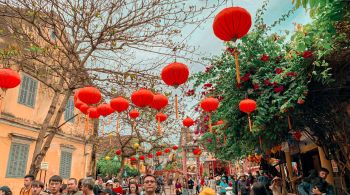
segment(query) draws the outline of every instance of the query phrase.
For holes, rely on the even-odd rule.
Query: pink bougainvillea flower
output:
[[[264,81],[264,85],[267,86],[271,86],[272,84],[269,79],[265,79]]]
[[[217,98],[220,102],[221,101],[224,99],[222,96],[218,96]]]
[[[296,72],[289,72],[285,74],[287,75],[286,76],[294,77],[298,75],[297,74]]]
[[[253,85],[253,89],[255,90],[259,89],[260,85],[259,87],[259,84],[255,83]]]
[[[210,83],[205,83],[204,86],[204,88],[207,88],[212,87],[212,84]]]
[[[284,86],[282,85],[279,86],[274,88],[274,92],[276,93],[281,92],[284,90]]]
[[[251,80],[250,79],[251,74],[250,73],[246,73],[242,78],[241,76],[241,81],[244,82],[249,81],[247,80]]]
[[[261,61],[266,62],[269,60],[269,56],[265,54],[264,53],[260,59]]]
[[[312,51],[306,50],[308,51],[304,51],[303,53],[303,57],[304,59],[311,58],[313,55]]]
[[[280,68],[275,68],[275,69],[276,74],[280,74],[284,71]]]

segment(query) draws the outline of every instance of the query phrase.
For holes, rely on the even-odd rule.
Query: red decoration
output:
[[[215,98],[209,97],[203,100],[202,101],[200,105],[203,110],[207,112],[211,112],[216,110],[218,108],[219,104],[219,100]]]
[[[138,160],[134,157],[132,157],[131,156],[130,161],[136,161]]]
[[[170,153],[171,151],[171,149],[169,148],[165,148],[164,151],[166,153]]]
[[[156,153],[156,157],[157,155],[158,157],[162,155],[162,151],[157,151]]]
[[[79,108],[79,109],[82,113],[87,114],[88,109],[90,108],[87,104],[83,103]]]
[[[184,83],[188,80],[189,74],[189,70],[187,66],[187,65],[178,62],[174,62],[169,64],[162,69],[161,76],[162,79],[167,85],[176,87]]]
[[[104,116],[104,117],[109,115],[113,113],[114,111],[110,105],[106,103],[102,103],[104,104],[99,105],[97,108],[98,113],[103,116]]]
[[[111,107],[116,111],[119,113],[124,111],[128,109],[129,105],[129,103],[125,98],[121,97],[117,97],[117,98],[112,99],[110,102]]]
[[[198,148],[193,150],[193,154],[197,156],[201,155],[202,151]]]
[[[162,122],[166,120],[167,119],[167,115],[166,115],[161,112],[160,112],[158,113],[157,113],[155,118],[157,119],[155,120]]]
[[[145,159],[146,158],[142,155],[140,155],[139,158],[139,160],[144,161]]]
[[[117,151],[116,149],[116,155],[120,156],[122,154],[122,150],[118,149]]]
[[[129,112],[129,116],[134,119],[138,117],[140,114],[137,110],[132,110]]]
[[[248,115],[248,122],[250,131],[252,131],[252,125],[250,117],[250,113],[254,111],[256,109],[257,105],[256,106],[256,101],[255,101],[251,99],[246,99],[242,100],[239,104],[239,109],[243,112],[247,113]]]
[[[265,54],[263,54],[263,55],[260,59],[261,61],[266,62],[269,60],[269,56]]]
[[[313,55],[312,51],[304,51],[303,53],[303,57],[304,59],[309,58],[311,58]]]
[[[194,123],[194,121],[189,117],[187,117],[187,118],[183,120],[183,125],[187,127],[189,127],[193,125]]]
[[[15,71],[9,68],[2,68],[4,69],[0,69],[0,88],[6,89],[13,88],[17,87],[20,83],[21,81],[20,75]]]
[[[239,7],[230,7],[224,9],[218,14],[216,16],[214,20],[213,26],[214,34],[220,39],[224,41],[234,41],[237,39],[241,38],[247,34],[252,24],[251,17],[248,11],[243,8]]]
[[[251,99],[246,99],[242,100],[239,104],[239,108],[242,112],[249,113],[253,112],[256,108],[257,106],[255,101]]]
[[[220,125],[224,124],[224,121],[222,120],[218,120],[220,121],[217,121],[216,125]]]
[[[80,107],[84,104],[86,103],[81,102],[78,98],[75,102],[74,100],[74,104],[75,108],[80,109]]]
[[[175,145],[171,148],[174,150],[177,150],[178,148],[179,147]]]
[[[98,113],[97,108],[93,107],[90,107],[87,111],[89,118],[99,118],[100,116],[99,111]]]
[[[148,154],[148,158],[150,159],[153,158],[153,154]]]
[[[79,89],[78,98],[78,99],[87,104],[96,104],[100,101],[102,97],[100,92],[97,88],[93,87],[86,87]]]
[[[159,111],[163,108],[168,104],[168,100],[166,96],[162,94],[157,94],[153,96],[153,100],[151,106],[153,108]]]
[[[292,135],[293,137],[296,141],[300,141],[300,140],[302,136],[302,135],[300,131],[295,131],[295,133],[294,131]]]
[[[142,89],[139,90],[134,92],[133,92],[131,96],[131,100],[133,103],[134,104],[139,107],[143,107],[150,106],[152,104],[154,95],[150,90]]]

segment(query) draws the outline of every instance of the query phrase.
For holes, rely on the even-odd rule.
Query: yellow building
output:
[[[21,84],[17,87],[0,93],[2,97],[0,111],[1,111],[0,122],[0,151],[1,155],[0,166],[0,185],[6,185],[10,187],[14,194],[18,194],[20,189],[23,185],[23,176],[28,173],[33,154],[36,139],[39,131],[39,127],[42,123],[47,113],[54,93],[48,88],[37,80],[20,71],[21,79]],[[86,142],[83,135],[84,127],[83,120],[79,116],[63,125],[58,133],[54,138],[48,151],[43,161],[48,163],[48,168],[45,179],[43,170],[41,177],[39,172],[37,178],[47,182],[50,176],[57,174],[66,179],[72,177],[79,179],[84,177],[88,174],[91,174],[90,168],[92,146]],[[79,111],[74,108],[73,96],[67,104],[65,113],[62,117],[60,124],[62,124]]]

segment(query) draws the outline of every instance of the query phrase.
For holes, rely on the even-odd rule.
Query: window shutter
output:
[[[34,108],[36,95],[37,88],[37,84],[38,82],[30,77],[23,75],[22,78],[22,82],[21,82],[19,95],[18,102],[21,104],[26,105]]]
[[[73,98],[70,98],[67,103],[64,115],[64,119],[67,121],[68,120],[72,117],[74,116],[74,102]],[[70,122],[74,123],[72,122],[74,122],[74,118],[69,121]]]
[[[69,178],[71,173],[71,167],[72,157],[72,153],[64,151],[61,151],[60,168],[60,176],[63,178]]]
[[[11,146],[10,153],[7,166],[7,170],[6,177],[15,178],[20,177],[24,177],[24,176],[26,172],[26,167],[28,158],[29,146],[28,144],[12,143]]]

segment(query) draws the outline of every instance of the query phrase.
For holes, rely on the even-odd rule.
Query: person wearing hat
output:
[[[2,186],[0,189],[0,195],[12,195],[12,192],[8,186]]]

